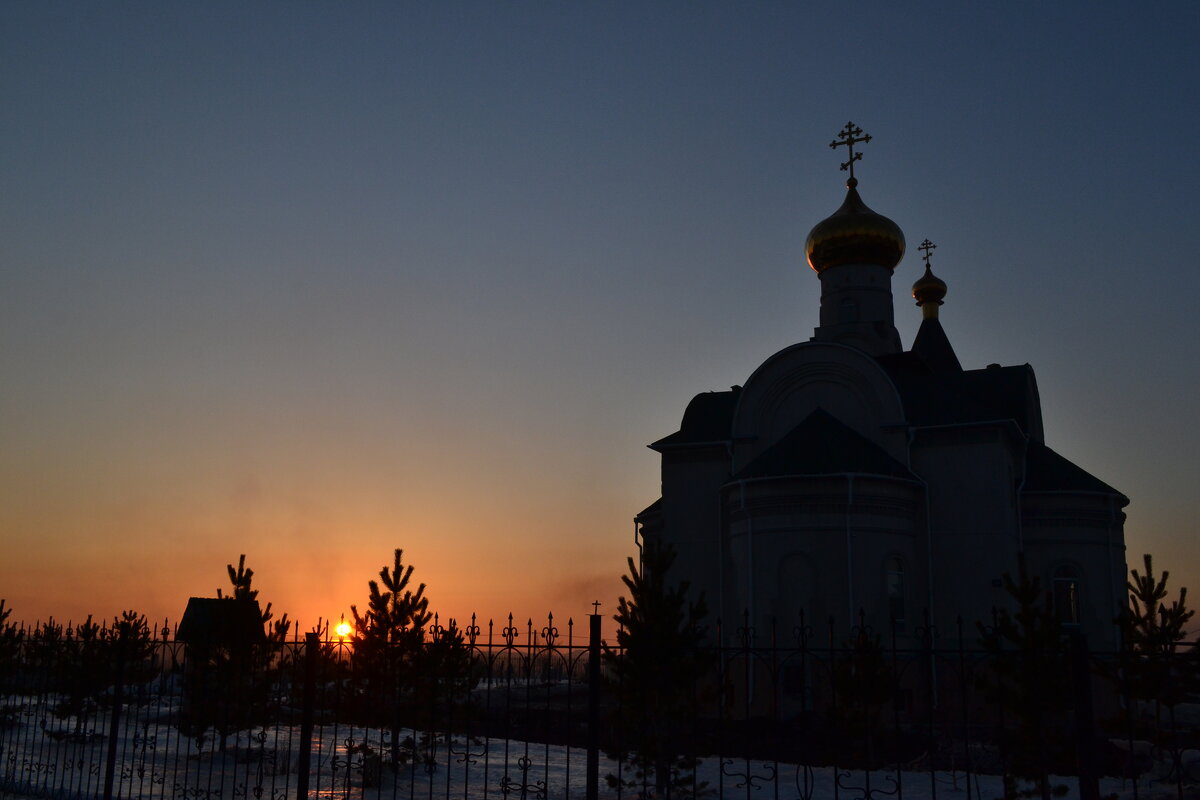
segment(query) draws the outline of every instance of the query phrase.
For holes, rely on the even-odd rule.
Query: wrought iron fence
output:
[[[815,629],[803,620],[757,632],[748,624],[709,630],[710,645],[694,653],[660,653],[655,687],[634,690],[620,661],[642,656],[602,644],[601,617],[593,615],[585,632],[571,622],[434,625],[409,645],[329,641],[315,634],[288,643],[182,643],[165,631],[156,639],[46,627],[17,632],[0,642],[0,794],[57,797],[175,798],[181,800],[324,798],[788,797],[857,800],[966,798],[1051,795],[1061,785],[1076,797],[1189,795],[1200,780],[1200,705],[1194,704],[1197,670],[1193,646],[1171,654],[1089,653],[1081,638],[1050,652],[982,651],[961,623],[944,642],[929,628],[875,635],[863,626],[843,631],[830,622]],[[701,676],[672,683],[673,673]]]

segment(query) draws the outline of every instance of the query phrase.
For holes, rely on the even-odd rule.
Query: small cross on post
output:
[[[600,601],[594,601],[592,605],[593,605],[594,609],[593,614],[598,616],[599,612],[599,608],[601,604]]]
[[[938,247],[927,238],[916,248],[924,252],[923,253],[922,257],[927,268],[930,267],[931,251]]]
[[[854,153],[854,145],[858,143],[866,143],[871,141],[871,135],[863,135],[863,130],[849,121],[843,130],[837,134],[838,138],[830,143],[830,148],[835,149],[840,146],[847,146],[850,158],[839,166],[842,171],[850,170],[850,182],[856,183],[853,166],[855,161],[862,159],[862,152]]]

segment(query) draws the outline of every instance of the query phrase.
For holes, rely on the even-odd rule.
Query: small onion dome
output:
[[[947,291],[947,284],[932,273],[930,267],[927,263],[922,277],[913,284],[912,294],[918,306],[923,306],[930,303],[938,305],[942,304]]]
[[[852,177],[847,183],[848,191],[844,202],[834,214],[818,223],[809,234],[805,246],[808,263],[819,274],[829,268],[846,264],[872,264],[894,269],[903,256],[905,249],[905,238],[899,226],[890,219],[874,212],[865,205],[856,190],[857,180]]]

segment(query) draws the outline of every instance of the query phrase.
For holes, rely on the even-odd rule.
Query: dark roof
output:
[[[1120,492],[1097,478],[1045,445],[1030,441],[1026,457],[1026,473],[1024,487],[1024,491],[1048,491],[1089,492],[1111,494],[1125,497]]]
[[[1033,435],[1036,420],[1032,417],[1040,406],[1033,371],[1029,364],[1006,367],[993,366],[983,369],[953,372],[936,371],[920,353],[910,352],[880,357],[878,361],[892,379],[900,394],[909,423],[920,426],[954,424],[1004,419],[1012,419],[1026,435]]]
[[[962,373],[962,367],[937,317],[923,319],[910,351],[922,357],[933,372],[939,374]]]
[[[868,440],[819,407],[775,444],[764,451],[734,478],[742,479],[792,475],[813,475],[855,473],[867,473],[914,480],[913,474],[876,444]]]
[[[235,600],[231,598],[201,598],[193,597],[189,600],[177,631],[177,639],[193,644],[208,645],[245,643],[265,640],[261,611],[257,600]]]
[[[651,444],[651,448],[667,445],[674,445],[728,441],[731,437],[732,420],[735,407],[741,392],[741,386],[733,386],[730,391],[716,392],[707,392],[696,395],[688,405],[682,419],[680,430]]]
[[[661,497],[634,516],[636,520],[646,516],[661,513],[662,507],[662,499]]]

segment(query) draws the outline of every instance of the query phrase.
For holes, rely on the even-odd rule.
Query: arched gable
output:
[[[742,389],[733,417],[733,474],[737,474],[758,455],[781,439],[818,409],[822,409],[865,438],[878,445],[904,466],[909,464],[904,412],[900,397],[891,379],[873,358],[852,347],[826,342],[806,342],[786,348],[771,356],[750,377]]]

